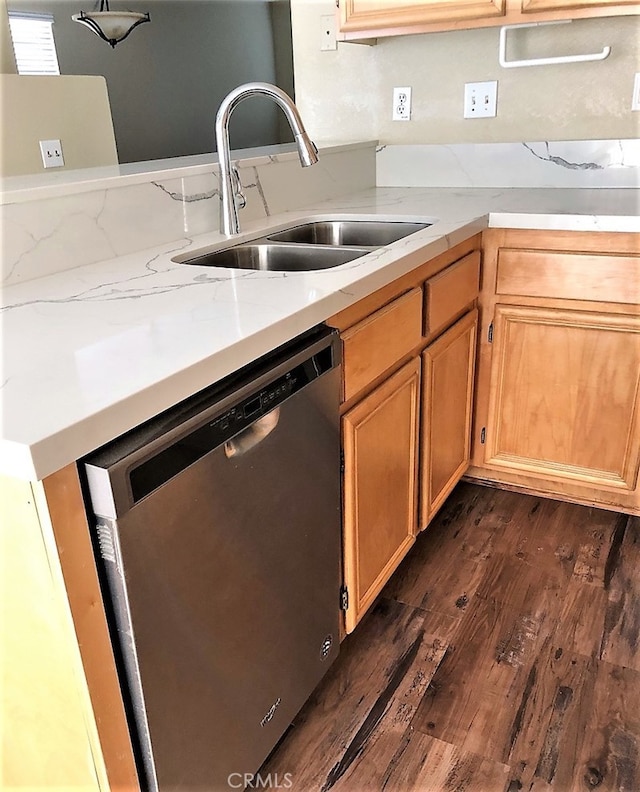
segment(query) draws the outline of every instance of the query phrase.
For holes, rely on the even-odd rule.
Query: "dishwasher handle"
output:
[[[276,427],[278,423],[280,415],[280,407],[277,407],[256,421],[237,435],[224,443],[224,451],[227,459],[231,459],[243,455],[263,441]]]

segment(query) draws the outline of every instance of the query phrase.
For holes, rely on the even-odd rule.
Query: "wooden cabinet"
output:
[[[505,25],[527,24],[538,22],[606,16],[638,14],[637,0],[434,0],[430,3],[423,0],[339,0],[339,39],[346,41],[369,40],[381,37]]]
[[[485,269],[481,309],[483,314],[477,406],[473,476],[537,492],[633,512],[640,509],[638,474],[640,463],[640,241],[639,235],[558,232],[488,231],[485,237]]]
[[[421,0],[340,0],[340,30],[346,32],[366,30],[373,31],[389,28],[401,29],[431,22],[461,20],[465,20],[490,16],[500,16],[504,14],[504,0],[437,0],[433,3]]]
[[[415,540],[417,515],[418,427],[420,364],[419,359],[413,359],[369,394],[343,416],[343,437],[345,472],[344,481],[344,572],[349,598],[345,625],[348,633],[353,630],[362,614],[371,604]]]
[[[469,464],[471,414],[476,338],[477,311],[473,309],[479,290],[480,236],[476,236],[402,277],[330,319],[329,324],[340,329],[343,347],[343,383],[342,434],[344,458],[343,519],[344,575],[348,604],[345,614],[345,631],[352,631],[412,545],[419,529],[424,529]]]
[[[344,579],[349,602],[345,615],[345,631],[351,632],[400,562],[415,539],[417,526],[418,422],[420,395],[420,362],[415,352],[422,339],[422,289],[414,288],[375,310],[342,333],[343,359],[342,373],[344,414],[342,420],[342,439],[344,459],[343,519]]]
[[[476,352],[477,310],[472,310],[423,351],[421,423],[420,526],[426,526],[469,466],[470,452],[474,375]]]

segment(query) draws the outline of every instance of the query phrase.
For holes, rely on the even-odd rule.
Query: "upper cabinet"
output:
[[[380,37],[492,26],[522,24],[534,22],[575,19],[590,17],[636,14],[640,12],[640,6],[632,0],[434,0],[430,3],[423,0],[339,0],[339,38],[347,42]]]
[[[435,2],[424,2],[424,0],[404,0],[400,3],[396,0],[340,0],[340,29],[344,32],[351,32],[365,30],[373,31],[388,28],[409,28],[431,22],[462,20],[470,20],[485,17],[499,17],[504,15],[504,0],[439,0]]]

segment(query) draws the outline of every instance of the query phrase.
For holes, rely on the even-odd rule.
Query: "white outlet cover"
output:
[[[406,86],[404,87],[395,87],[393,91],[392,120],[397,121],[411,121],[411,87]]]
[[[463,117],[468,119],[495,117],[497,114],[497,81],[486,81],[488,82],[468,83],[465,84],[464,98],[464,110]]]

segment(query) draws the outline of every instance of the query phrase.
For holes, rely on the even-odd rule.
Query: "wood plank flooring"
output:
[[[261,778],[287,775],[293,792],[412,792],[640,792],[640,519],[599,510],[463,483],[458,486],[430,527],[423,534],[356,631],[343,642],[338,659],[259,773]]]

